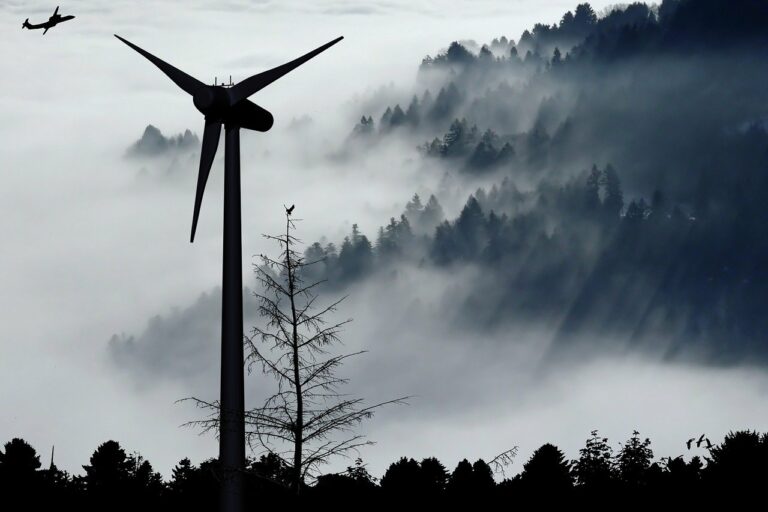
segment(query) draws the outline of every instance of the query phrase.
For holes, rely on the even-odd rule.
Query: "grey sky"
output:
[[[368,232],[400,211],[412,192],[437,188],[436,179],[419,172],[414,163],[376,158],[339,166],[315,160],[315,145],[340,143],[359,114],[350,102],[389,82],[406,89],[413,83],[419,60],[458,39],[488,40],[501,35],[516,38],[536,22],[556,22],[576,1],[354,1],[98,2],[81,0],[62,5],[60,11],[78,18],[42,34],[19,29],[24,19],[45,19],[56,5],[39,2],[0,2],[0,62],[7,76],[0,84],[0,206],[0,267],[3,271],[0,311],[0,443],[21,435],[44,454],[55,444],[58,466],[78,474],[97,444],[112,438],[147,457],[164,475],[185,455],[197,462],[216,453],[215,440],[177,427],[198,413],[173,401],[189,395],[193,379],[147,377],[142,386],[108,360],[107,343],[114,333],[140,336],[154,315],[173,316],[173,308],[188,309],[202,293],[214,289],[220,280],[221,162],[217,159],[204,202],[196,244],[188,245],[196,165],[194,158],[176,164],[189,174],[159,179],[169,162],[155,160],[141,178],[138,164],[121,158],[150,122],[169,135],[189,129],[201,133],[202,120],[189,99],[151,65],[111,36],[115,32],[206,82],[232,74],[234,81],[295,57],[341,34],[346,41],[252,98],[276,115],[275,129],[266,135],[243,133],[244,244],[247,281],[251,255],[268,249],[259,234],[279,229],[281,204],[300,204],[302,238],[311,241],[324,234],[337,242],[355,221]],[[529,370],[540,348],[536,334],[520,353],[495,352],[464,335],[441,332],[439,315],[428,314],[404,333],[392,329],[403,315],[393,293],[381,296],[376,281],[360,289],[345,314],[356,319],[345,338],[372,351],[348,368],[363,397],[386,398],[387,393],[420,395],[408,407],[383,410],[366,430],[378,444],[362,453],[376,476],[397,456],[437,456],[452,468],[460,457],[488,457],[512,445],[521,445],[521,459],[544,441],[559,443],[572,457],[592,428],[600,428],[615,441],[625,440],[635,427],[655,441],[660,453],[676,455],[690,429],[720,436],[730,427],[768,428],[767,376],[751,370],[678,368],[641,363],[600,361],[540,375]],[[292,141],[286,125],[304,114],[312,116],[322,137],[309,141]],[[450,287],[449,275],[420,276],[396,283],[406,295],[435,288],[413,286],[418,279]],[[215,383],[216,360],[201,369],[201,382]],[[396,378],[385,373],[389,367],[404,371]],[[611,2],[594,1],[597,10]],[[208,354],[217,357],[215,341]]]

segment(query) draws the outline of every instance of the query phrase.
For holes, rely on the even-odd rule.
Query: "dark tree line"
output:
[[[445,135],[441,138],[437,138],[419,147],[426,156],[462,161],[461,169],[468,172],[477,173],[496,169],[512,162],[515,158],[516,153],[513,145],[517,137],[502,137],[489,128],[481,134],[476,124],[470,126],[465,118],[453,120]]]
[[[446,86],[441,88],[434,98],[430,90],[425,90],[421,97],[414,95],[409,102],[403,106],[397,104],[393,107],[387,107],[381,116],[377,125],[372,116],[362,116],[360,121],[353,129],[353,136],[360,139],[378,134],[382,135],[390,133],[400,128],[415,130],[421,127],[430,130],[436,125],[440,126],[450,119],[464,99],[456,84],[450,83]]]
[[[379,228],[376,238],[373,242],[359,230],[357,224],[353,225],[350,235],[345,237],[339,248],[332,242],[323,244],[315,242],[306,249],[304,256],[306,260],[316,262],[312,267],[304,270],[307,279],[327,280],[326,286],[345,286],[354,281],[365,278],[384,266],[410,260],[417,260],[423,257],[424,249],[429,243],[429,234],[444,218],[442,207],[433,194],[424,205],[416,193],[407,204],[399,219],[391,218],[388,224]]]
[[[485,278],[470,284],[461,320],[489,330],[517,319],[561,326],[556,338],[560,345],[570,346],[582,340],[610,339],[661,350],[670,358],[698,358],[717,363],[731,363],[747,359],[764,361],[768,354],[762,336],[768,329],[761,307],[768,294],[768,275],[759,263],[768,259],[768,243],[762,233],[768,218],[762,199],[768,176],[758,176],[732,189],[699,184],[701,200],[688,204],[674,203],[659,188],[645,197],[627,197],[618,171],[610,164],[601,169],[595,166],[566,181],[542,180],[534,190],[520,191],[509,178],[488,190],[478,188],[455,219],[446,221],[435,198],[424,207],[416,196],[400,217],[381,227],[373,243],[355,226],[338,251],[333,244],[313,244],[306,253],[308,259],[324,259],[313,277],[328,278],[339,286],[405,265],[429,265],[440,268],[471,264],[483,267]]]
[[[672,510],[697,508],[731,510],[760,509],[768,505],[765,483],[768,479],[768,435],[750,431],[731,432],[718,444],[691,446],[696,455],[687,459],[680,455],[655,460],[650,440],[644,439],[636,432],[614,452],[606,438],[593,431],[575,460],[569,460],[559,448],[548,443],[535,450],[519,468],[517,474],[508,478],[494,471],[490,464],[479,458],[473,463],[464,458],[451,471],[435,458],[425,458],[419,461],[404,456],[392,463],[380,479],[373,477],[359,459],[344,472],[322,475],[297,499],[288,489],[292,482],[290,471],[278,456],[268,455],[249,461],[246,472],[247,505],[251,507],[305,500],[309,503],[331,505],[348,508],[379,503],[428,503],[445,506],[456,503],[499,504],[514,508],[573,506],[602,510]],[[209,459],[196,466],[185,457],[173,469],[170,480],[164,481],[139,454],[129,454],[115,441],[104,442],[94,452],[81,475],[71,475],[52,464],[45,470],[34,448],[21,439],[15,438],[5,444],[0,453],[0,489],[5,503],[25,503],[27,510],[40,510],[50,507],[85,510],[215,510],[218,490],[216,459]]]

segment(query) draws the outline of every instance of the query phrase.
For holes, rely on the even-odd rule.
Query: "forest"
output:
[[[664,358],[718,364],[765,363],[767,323],[761,308],[768,293],[764,263],[768,255],[765,237],[768,151],[765,41],[768,27],[768,5],[756,1],[666,0],[657,6],[635,3],[598,13],[583,3],[552,26],[539,24],[515,41],[503,36],[481,46],[471,41],[453,41],[444,52],[423,59],[418,72],[425,89],[399,104],[386,106],[379,119],[365,112],[346,144],[349,153],[369,150],[391,136],[425,141],[418,148],[427,172],[445,172],[444,180],[475,189],[457,216],[444,215],[438,190],[426,202],[414,195],[401,215],[367,236],[356,227],[339,245],[327,242],[309,247],[308,255],[326,258],[326,275],[337,287],[377,272],[393,272],[408,264],[438,268],[479,267],[484,271],[465,298],[461,323],[488,330],[519,322],[558,325],[553,335],[560,349],[577,351],[601,339],[612,345],[663,354]]]
[[[246,507],[309,505],[345,509],[411,505],[446,506],[457,502],[482,506],[503,506],[511,509],[550,506],[577,506],[609,510],[637,510],[708,509],[745,510],[768,505],[765,483],[768,479],[768,435],[746,430],[728,433],[720,444],[714,444],[703,435],[692,438],[681,448],[696,454],[687,461],[680,455],[664,457],[655,462],[651,442],[636,431],[614,451],[609,440],[592,431],[576,460],[569,460],[556,445],[544,443],[523,462],[516,461],[516,449],[505,453],[505,460],[461,460],[452,471],[432,456],[418,461],[404,456],[393,462],[380,478],[370,475],[359,458],[344,472],[320,476],[297,495],[288,489],[288,471],[278,457],[264,456],[248,461],[246,472]],[[23,439],[13,438],[0,449],[0,492],[8,504],[25,495],[33,510],[51,507],[79,510],[212,510],[217,506],[218,488],[216,458],[194,465],[185,457],[173,468],[171,479],[164,480],[139,453],[129,453],[114,439],[97,446],[80,476],[57,469],[52,456],[46,469],[35,449]]]

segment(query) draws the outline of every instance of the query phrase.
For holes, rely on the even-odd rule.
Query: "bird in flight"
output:
[[[700,448],[705,438],[705,434],[702,434],[698,440],[697,440],[696,444],[697,448]]]
[[[692,443],[697,439],[693,438],[690,438],[686,443],[688,450],[692,449],[691,448]]]
[[[43,36],[51,28],[62,22],[70,20],[76,17],[73,15],[61,16],[63,15],[58,14],[59,6],[57,6],[53,14],[50,16],[48,21],[43,23],[37,24],[30,24],[28,17],[24,22],[22,27],[30,30],[40,29],[44,29]]]
[[[295,205],[291,205],[291,207],[290,208],[286,208],[286,213],[289,215],[291,215],[295,207]]]

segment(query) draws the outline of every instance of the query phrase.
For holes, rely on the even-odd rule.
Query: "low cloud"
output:
[[[409,394],[408,405],[383,408],[360,431],[377,443],[360,453],[374,475],[381,476],[391,462],[403,455],[416,458],[436,456],[452,469],[461,458],[489,458],[517,444],[521,455],[510,469],[510,475],[520,471],[523,463],[540,444],[553,441],[574,459],[592,429],[598,429],[616,446],[636,429],[651,438],[657,458],[684,453],[684,441],[697,431],[715,439],[733,428],[767,429],[768,416],[753,413],[765,409],[763,394],[768,385],[766,375],[758,369],[706,367],[682,363],[669,363],[646,353],[601,350],[609,341],[595,342],[587,358],[584,345],[579,353],[550,352],[556,326],[510,326],[492,333],[456,327],[455,322],[480,269],[441,271],[414,267],[375,276],[352,287],[334,319],[353,318],[341,334],[340,352],[367,351],[345,363],[338,374],[350,381],[343,391],[372,403]],[[114,361],[131,380],[150,385],[159,380],[180,385],[178,398],[195,395],[215,400],[219,367],[219,295],[214,291],[198,298],[188,308],[151,320],[143,333],[132,341],[114,341],[109,348]],[[274,383],[257,372],[246,379],[248,403],[253,404],[269,393]],[[259,320],[246,303],[246,332]],[[327,471],[343,470],[347,461],[341,460],[328,467]],[[324,292],[319,299],[327,303],[337,295]]]

